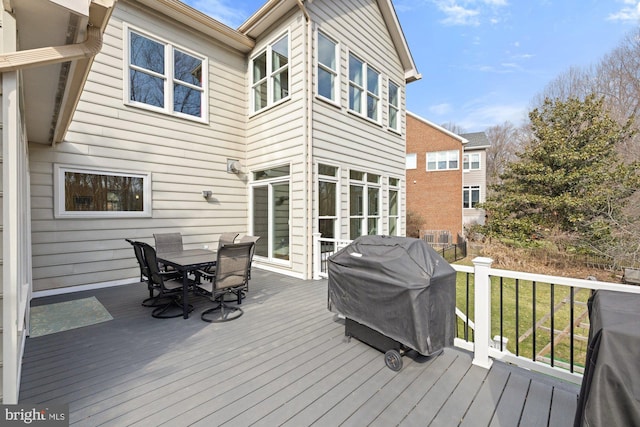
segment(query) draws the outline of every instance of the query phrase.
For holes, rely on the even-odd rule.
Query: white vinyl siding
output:
[[[173,26],[129,2],[118,2],[105,33],[102,51],[96,57],[65,141],[53,147],[30,143],[33,240],[33,261],[34,291],[79,285],[135,279],[139,272],[131,247],[124,239],[131,238],[153,244],[153,233],[181,231],[186,248],[213,247],[222,232],[233,230],[243,234],[247,233],[248,217],[247,185],[242,174],[229,174],[226,170],[227,159],[239,159],[244,163],[247,102],[246,96],[247,58],[180,26]],[[124,20],[133,27],[159,34],[179,46],[188,46],[206,57],[209,65],[204,72],[212,83],[206,95],[206,103],[214,106],[207,125],[141,108],[131,108],[122,103],[122,78],[126,73]],[[153,178],[152,218],[55,219],[54,213],[53,165],[57,163],[92,168],[114,169],[151,173]],[[214,190],[211,200],[204,199],[201,192],[206,189]]]

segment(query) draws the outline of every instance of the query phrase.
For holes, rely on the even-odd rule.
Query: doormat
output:
[[[30,337],[36,337],[64,331],[112,320],[113,318],[103,305],[94,297],[63,302],[32,307],[30,317]]]

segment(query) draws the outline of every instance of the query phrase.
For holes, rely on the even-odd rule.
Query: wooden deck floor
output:
[[[196,310],[189,319],[154,319],[140,302],[146,295],[145,285],[132,285],[37,299],[35,305],[95,296],[111,313],[113,320],[68,331],[28,339],[24,356],[20,403],[69,404],[71,426],[181,426],[248,425],[271,426],[468,426],[572,426],[578,387],[497,362],[488,371],[472,365],[468,352],[449,347],[439,356],[430,358],[409,354],[403,358],[404,368],[396,374],[385,366],[382,353],[354,339],[348,342],[344,338],[344,324],[326,309],[326,281],[304,281],[254,269],[250,292],[242,306],[246,312],[240,319],[224,324],[209,324],[200,320],[199,313],[210,304],[205,298],[193,299]]]

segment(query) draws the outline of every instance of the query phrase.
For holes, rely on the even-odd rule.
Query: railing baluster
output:
[[[516,301],[515,308],[515,326],[516,332],[515,336],[516,344],[516,356],[520,356],[519,347],[519,279],[515,279],[515,297]]]
[[[554,361],[555,359],[554,345],[555,337],[555,310],[554,287],[554,283],[550,284],[551,314],[551,352],[550,363],[553,368],[555,365]]]
[[[536,359],[536,283],[534,280],[532,283],[532,341],[532,360],[535,361]]]
[[[470,273],[466,273],[466,294],[465,315],[466,316],[465,323],[465,332],[464,330],[465,341],[469,341],[468,333],[469,327],[469,315],[470,311],[469,307],[470,279]]]
[[[574,292],[574,288],[572,285],[570,288],[570,372],[573,373],[574,371],[574,296],[575,298]]]
[[[500,277],[500,307],[499,305],[500,311],[500,351],[504,351],[503,344],[504,340],[503,339],[504,336],[503,331],[503,281],[504,277]]]

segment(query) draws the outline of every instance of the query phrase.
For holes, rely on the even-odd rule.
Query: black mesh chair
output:
[[[157,307],[166,303],[167,296],[159,296],[158,287],[149,279],[149,270],[143,253],[142,242],[125,239],[125,240],[132,245],[136,259],[140,269],[140,281],[146,283],[149,291],[149,297],[143,300],[141,304],[146,307]],[[182,277],[180,273],[174,271],[172,278]],[[157,291],[158,295],[155,295]]]
[[[203,277],[209,276],[210,282],[204,282],[199,285],[200,291],[206,294],[217,305],[202,312],[201,319],[208,322],[223,322],[239,318],[244,313],[240,307],[228,305],[225,299],[225,295],[234,295],[238,305],[242,303],[242,292],[247,286],[250,263],[250,256],[254,242],[232,244],[224,244],[220,246],[217,252],[216,269],[212,272],[202,272]]]
[[[152,312],[152,316],[156,318],[171,318],[183,316],[182,296],[183,284],[182,279],[182,275],[175,272],[165,272],[160,270],[158,263],[156,250],[151,246],[145,243],[140,242],[143,252],[144,257],[149,274],[148,279],[157,290],[156,299],[164,298],[169,300],[165,303],[157,306]],[[193,306],[189,304],[188,311],[193,311]]]
[[[249,270],[248,278],[250,281],[251,277],[251,266],[253,258],[255,251],[255,244],[260,238],[260,236],[255,236],[245,235],[239,239],[239,243],[245,243],[250,242],[254,243],[254,245],[251,251],[250,255]]]

